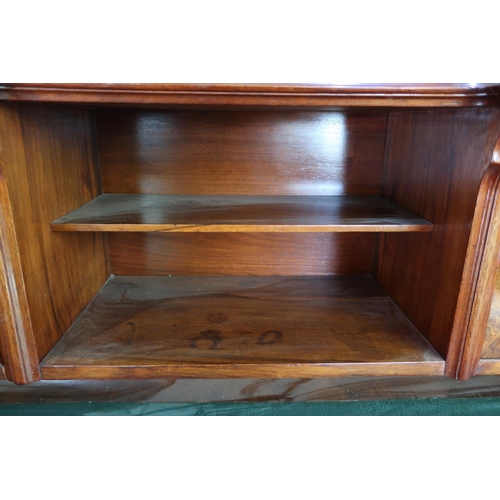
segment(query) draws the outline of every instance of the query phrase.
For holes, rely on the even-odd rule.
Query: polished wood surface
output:
[[[65,332],[99,289],[108,275],[103,234],[58,234],[50,231],[50,222],[86,203],[100,194],[98,175],[96,169],[94,123],[92,112],[85,109],[27,104],[1,103],[2,127],[0,134],[2,156],[0,160],[8,184],[20,258],[24,276],[29,314],[36,342],[38,359],[42,359]]]
[[[482,348],[480,364],[478,371],[481,372],[487,368],[491,373],[500,373],[500,270],[497,266],[495,273],[495,283],[493,291],[490,309],[488,313],[488,318]],[[495,165],[500,164],[500,136],[493,153],[492,162]],[[500,255],[493,254],[493,264],[500,265]]]
[[[180,233],[108,233],[111,273],[119,275],[309,275],[334,274],[370,274],[372,270],[376,239],[375,233]]]
[[[482,347],[481,358],[492,359],[500,359],[500,271],[497,271],[495,278],[495,286],[490,309],[487,326],[484,338],[484,342]]]
[[[334,377],[445,375],[466,378],[473,374],[500,373],[493,307],[489,304],[500,259],[495,202],[499,176],[488,167],[500,132],[500,84],[377,85],[322,85],[0,84],[0,167],[5,174],[1,218],[0,300],[2,307],[0,350],[7,377],[21,383],[30,381],[23,373],[24,354],[15,361],[6,348],[8,338],[32,339],[27,359],[34,366],[43,359],[42,377],[58,380],[186,377],[227,378]]]
[[[52,231],[179,232],[391,232],[432,232],[432,224],[379,196],[229,196],[169,195],[129,195],[103,194],[80,208],[51,223]]]
[[[491,164],[485,174],[481,185],[465,264],[463,281],[459,298],[459,319],[466,327],[458,375],[462,379],[467,379],[475,373],[483,348],[490,310],[500,258],[500,162]],[[496,145],[500,152],[500,138]]]
[[[6,378],[4,366],[0,363],[0,380],[4,380]]]
[[[479,360],[479,361],[476,367],[475,366],[475,371],[474,375],[482,375],[480,376],[489,375],[496,375],[500,374],[500,358],[494,359],[483,358]]]
[[[93,380],[43,381],[20,387],[9,382],[0,382],[0,404],[89,402],[144,403],[190,403],[243,401],[254,402],[277,401],[290,402],[313,401],[342,401],[429,398],[465,398],[500,397],[500,376],[474,377],[467,381],[459,381],[451,378],[439,376],[393,376],[389,377],[288,378],[252,379],[245,378],[233,379],[188,379],[170,378],[154,380]]]
[[[289,195],[348,195],[379,194],[382,172],[387,115],[383,113],[367,114],[352,114],[336,112],[247,111],[171,111],[120,109],[99,109],[97,113],[100,158],[104,193],[123,194]]]
[[[285,377],[291,374],[316,377],[342,375],[391,375],[442,374],[444,362],[370,276],[360,277],[300,277],[288,278],[270,277],[252,278],[232,277],[112,277],[43,362],[42,371],[44,379],[97,378],[150,378],[169,376],[219,378],[232,377]]]
[[[273,106],[306,107],[406,107],[481,106],[495,105],[499,103],[498,96],[500,92],[498,84],[367,84],[345,85],[303,84],[51,84],[0,84],[0,99],[31,101],[89,103],[114,103],[151,105],[190,106]]]
[[[395,203],[435,224],[433,234],[380,234],[379,241],[376,276],[381,285],[417,328],[424,334],[443,357],[448,355],[447,375],[455,376],[458,365],[458,355],[466,325],[460,324],[457,304],[476,201],[482,177],[491,160],[492,151],[500,130],[500,113],[498,109],[446,110],[432,112],[392,113],[389,118],[386,151],[386,161],[381,194]]]
[[[0,346],[6,366],[9,379],[17,383],[24,384],[40,380],[35,342],[29,310],[26,292],[25,282],[17,240],[8,188],[3,172],[0,169],[0,302],[2,314],[0,320]],[[5,144],[1,142],[0,153],[3,157]],[[0,128],[3,128],[3,119],[0,117]]]

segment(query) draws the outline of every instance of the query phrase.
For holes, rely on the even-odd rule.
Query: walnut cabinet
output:
[[[0,376],[20,385],[39,380],[189,378],[292,378],[412,375],[440,375],[464,379],[484,373],[500,375],[500,280],[499,276],[500,86],[491,84],[387,85],[314,85],[4,84],[0,86],[0,297],[1,301]]]

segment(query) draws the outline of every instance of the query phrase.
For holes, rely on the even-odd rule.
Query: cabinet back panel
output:
[[[371,274],[372,266],[376,235],[372,233],[169,233],[109,233],[111,272],[117,275],[308,275],[335,274]]]
[[[97,109],[97,122],[104,193],[205,194],[258,195],[313,195],[378,194],[380,190],[387,114],[348,114],[341,112],[295,111],[239,111],[109,109]]]

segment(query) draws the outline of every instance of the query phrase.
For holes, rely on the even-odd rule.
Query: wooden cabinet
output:
[[[483,342],[498,260],[496,201],[498,185],[495,145],[500,134],[500,87],[456,85],[373,86],[207,85],[15,85],[0,86],[0,136],[3,324],[1,348],[8,378],[19,384],[42,379],[139,379],[173,377],[224,378],[437,375],[466,378],[478,372],[478,345]]]

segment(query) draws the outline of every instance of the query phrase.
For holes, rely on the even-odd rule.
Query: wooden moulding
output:
[[[114,103],[152,105],[228,106],[335,107],[435,107],[485,106],[498,104],[498,87],[494,84],[408,84],[402,85],[380,84],[366,84],[346,86],[326,85],[252,84],[58,84],[17,84],[0,84],[0,100],[14,100],[47,102]]]
[[[408,232],[432,232],[433,225],[379,196],[207,196],[185,195],[128,195],[104,194],[50,224],[53,231],[162,232]]]
[[[461,345],[460,360],[457,373],[458,378],[465,380],[478,373],[493,374],[494,359],[480,363],[485,366],[479,367],[481,354],[483,347],[488,319],[495,287],[495,281],[499,266],[500,256],[500,136],[495,147],[491,163],[484,176],[480,187],[464,269],[457,310],[458,320],[455,325],[466,325],[465,334]]]
[[[264,277],[148,277],[112,276],[90,304],[42,363],[43,379],[105,379],[183,377],[221,378],[240,377],[308,377],[418,375],[442,375],[445,362],[369,276]]]
[[[28,305],[23,273],[7,186],[4,174],[0,169],[0,252],[1,256],[0,267],[0,302],[2,309],[0,336],[0,344],[7,377],[15,383],[24,384],[40,380],[40,376],[36,348]]]

